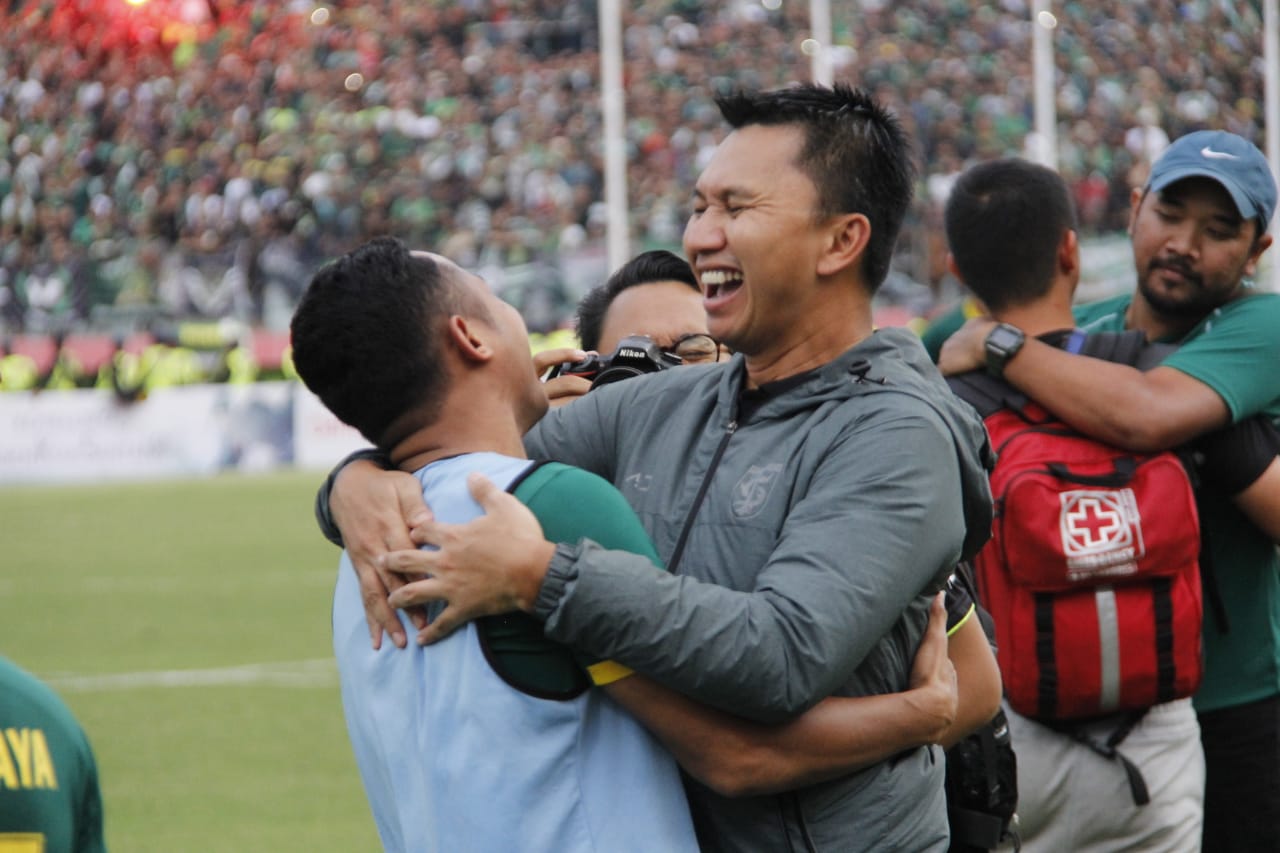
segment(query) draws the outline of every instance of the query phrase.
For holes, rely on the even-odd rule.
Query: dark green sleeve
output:
[[[513,494],[535,514],[548,541],[574,543],[586,537],[606,548],[645,555],[660,569],[661,563],[642,525],[621,494],[611,484],[594,474],[556,462],[536,467],[513,487]],[[491,667],[506,683],[530,695],[552,700],[573,698],[591,685],[584,667],[597,661],[576,657],[570,649],[544,637],[542,623],[525,613],[512,613],[478,619],[481,643]]]
[[[549,463],[538,468],[518,485],[514,493],[538,518],[547,540],[556,543],[576,543],[582,539],[589,539],[606,549],[627,551],[648,557],[656,567],[663,567],[653,545],[641,522],[620,492],[609,482],[590,472],[557,463]]]

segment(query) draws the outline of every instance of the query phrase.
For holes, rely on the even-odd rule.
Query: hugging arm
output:
[[[555,545],[550,562],[544,562],[542,532],[502,506],[514,500],[487,485],[477,495],[487,514],[463,526],[427,524],[426,539],[440,550],[398,552],[387,557],[388,567],[433,575],[405,586],[392,597],[395,606],[441,600],[449,606],[426,631],[431,641],[463,621],[512,601],[545,621],[548,637],[620,662],[698,700],[765,723],[785,721],[845,687],[874,649],[878,661],[856,692],[889,693],[904,686],[915,641],[927,617],[927,601],[918,592],[940,582],[957,558],[965,531],[957,458],[949,431],[930,413],[872,412],[830,445],[788,513],[776,547],[757,575],[753,589],[740,591],[654,570],[645,558],[603,548],[590,539]]]
[[[773,793],[837,777],[877,763],[903,751],[943,740],[956,721],[957,686],[956,671],[948,661],[944,610],[940,595],[932,606],[929,625],[913,666],[910,688],[902,693],[852,698],[830,697],[793,720],[774,726],[753,722],[704,706],[639,674],[614,682],[603,689],[657,736],[689,774],[722,795],[735,797]]]
[[[989,720],[1000,706],[1001,681],[992,650],[975,613],[947,634],[946,615],[939,595],[931,607],[929,624],[913,665],[909,689],[901,693],[851,698],[829,697],[795,719],[771,727],[701,705],[639,674],[610,684],[605,690],[657,736],[691,775],[723,796],[752,796],[780,792],[854,772],[912,748],[935,742],[947,748]]]
[[[389,595],[406,583],[401,576],[384,570],[379,559],[386,553],[416,548],[409,530],[430,521],[431,515],[422,498],[421,485],[414,476],[395,469],[385,454],[371,447],[351,454],[336,465],[316,493],[315,514],[322,533],[330,542],[347,549],[360,583],[373,648],[380,648],[384,632],[399,648],[408,644],[404,629],[387,600]],[[591,384],[578,377],[560,377],[543,385],[553,407],[578,399]],[[565,348],[545,351],[534,356],[535,370],[541,373],[553,365],[568,360],[580,360],[585,354],[579,349]],[[416,608],[410,614],[419,630],[426,628],[425,617]]]
[[[939,736],[937,742],[947,749],[992,719],[999,708],[1002,696],[1002,680],[992,648],[976,612],[971,610],[966,619],[951,631],[948,640],[948,655],[956,673],[958,693],[955,719]]]
[[[1234,299],[1212,314],[1212,332],[1200,332],[1179,345],[1158,367],[1144,371],[1125,365],[1073,355],[1032,337],[1004,367],[1004,378],[1075,429],[1120,447],[1146,451],[1171,449],[1211,431],[1267,410],[1275,399],[1272,366],[1280,362],[1280,337],[1273,332],[1280,324],[1280,299],[1271,293]],[[938,366],[949,375],[984,366],[984,339],[996,323],[987,317],[970,320],[944,344]]]
[[[1231,415],[1225,402],[1210,386],[1174,368],[1163,366],[1144,372],[1130,366],[1066,352],[1029,336],[1020,350],[1004,367],[1003,378],[1069,425],[1082,432],[1123,448],[1147,451],[1171,448],[1228,423]],[[938,367],[948,376],[984,367],[984,340],[996,323],[988,318],[971,319],[944,343]]]
[[[409,473],[389,469],[391,464],[381,452],[371,449],[352,454],[337,465],[318,491],[315,506],[316,517],[322,532],[332,542],[346,548],[359,579],[372,646],[379,649],[384,631],[398,648],[408,645],[404,627],[387,601],[388,595],[404,584],[402,577],[381,570],[379,558],[388,552],[416,547],[410,536],[410,527],[425,522],[430,516],[422,497],[421,483]],[[425,625],[425,619],[418,610],[409,612],[418,628]]]

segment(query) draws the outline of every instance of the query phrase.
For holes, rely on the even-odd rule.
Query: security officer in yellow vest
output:
[[[39,375],[38,366],[33,358],[23,353],[10,352],[8,341],[0,340],[0,391],[25,391],[32,390],[36,385]]]

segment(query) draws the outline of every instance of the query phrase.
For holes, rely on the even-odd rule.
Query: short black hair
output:
[[[440,346],[450,314],[484,312],[482,305],[449,283],[434,260],[411,253],[398,238],[378,237],[327,264],[314,275],[291,320],[293,359],[299,378],[339,418],[386,452],[416,427],[436,420],[449,381]]]
[[[1055,170],[1018,158],[1006,158],[979,163],[962,173],[950,192],[944,211],[945,230],[950,251],[965,285],[993,311],[1030,303],[1045,295],[1053,283],[1057,265],[1057,250],[1066,231],[1076,229],[1076,214],[1066,184]]]
[[[819,209],[814,214],[819,218],[854,212],[866,214],[872,231],[862,264],[866,285],[873,293],[888,275],[896,241],[911,200],[916,172],[909,139],[896,117],[865,91],[839,83],[830,88],[813,84],[802,85],[764,92],[739,91],[716,98],[724,118],[734,130],[751,125],[798,125],[804,133],[804,143],[796,166],[808,175],[817,189]]]
[[[576,327],[582,348],[594,351],[598,349],[605,316],[614,299],[626,289],[640,285],[671,280],[686,284],[694,291],[700,293],[700,286],[690,265],[683,259],[668,250],[654,250],[641,253],[623,265],[603,284],[592,289],[579,301],[576,312]]]

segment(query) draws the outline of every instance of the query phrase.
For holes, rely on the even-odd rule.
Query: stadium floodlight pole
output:
[[[1280,171],[1280,34],[1280,20],[1277,0],[1264,0],[1264,62],[1265,68],[1264,91],[1266,152],[1273,175]],[[1280,264],[1273,255],[1268,262],[1270,266],[1270,289],[1280,293]]]
[[[1058,167],[1055,84],[1055,71],[1052,37],[1057,25],[1056,17],[1051,13],[1049,0],[1034,0],[1031,15],[1033,38],[1034,121],[1036,133],[1035,151],[1030,152],[1032,160],[1055,171]]]
[[[605,199],[607,215],[607,253],[609,270],[617,269],[629,259],[629,226],[625,136],[625,96],[622,80],[622,27],[619,0],[602,0],[599,4],[600,27],[601,97],[604,123]]]
[[[811,59],[811,71],[813,82],[825,86],[831,86],[833,82],[833,72],[831,56],[832,30],[830,0],[810,0],[810,24],[814,48]]]

